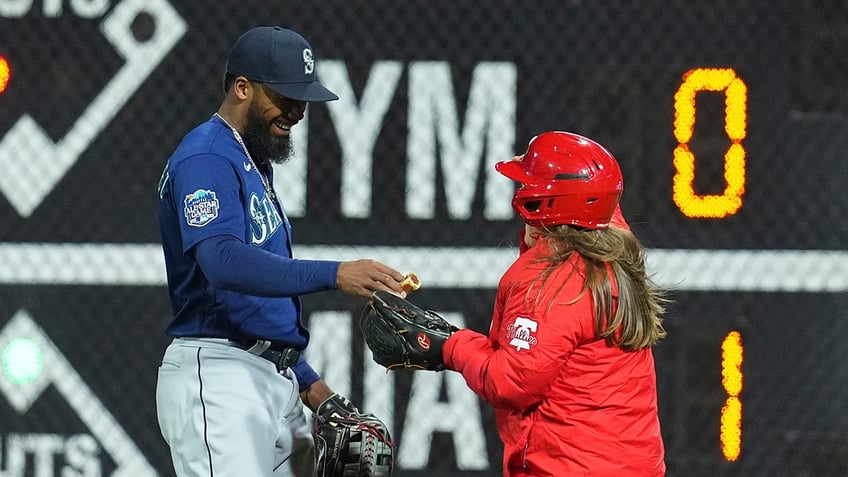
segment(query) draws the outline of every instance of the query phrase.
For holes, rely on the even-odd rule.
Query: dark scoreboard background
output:
[[[848,279],[846,247],[848,112],[848,6],[839,1],[423,1],[231,2],[160,0],[0,0],[0,346],[4,374],[0,385],[0,475],[171,475],[167,450],[159,437],[153,402],[156,367],[168,339],[161,330],[171,314],[159,263],[154,190],[166,158],[187,131],[210,116],[223,96],[219,85],[228,49],[241,32],[256,25],[281,24],[303,32],[315,50],[319,79],[349,86],[346,106],[312,105],[298,140],[306,161],[277,169],[285,181],[296,245],[310,254],[388,254],[399,270],[430,270],[416,300],[426,307],[461,315],[469,327],[486,331],[497,278],[513,256],[518,220],[502,213],[509,197],[487,196],[491,163],[521,152],[533,135],[552,128],[579,132],[603,143],[619,158],[625,177],[623,211],[675,293],[667,322],[669,337],[655,349],[668,475],[831,476],[848,475],[848,366],[844,365]],[[480,403],[470,436],[483,429],[485,463],[462,453],[461,432],[433,431],[429,454],[400,461],[396,475],[500,475],[500,448],[490,410]],[[739,456],[722,449],[722,411],[733,387],[722,379],[722,343],[733,330],[742,334],[741,423],[725,422],[725,433],[742,426]],[[394,376],[393,423],[402,454],[416,431],[404,416],[413,406],[417,377]],[[720,218],[691,217],[672,192],[686,165],[694,168],[694,178],[680,187],[691,200],[718,197],[739,201]],[[352,319],[345,356],[351,362],[348,391],[357,403],[367,399],[366,354]],[[363,302],[333,294],[305,297],[307,318],[338,312],[355,317]],[[30,366],[20,335],[41,346],[44,368]],[[736,83],[697,81],[697,73],[728,71]],[[332,334],[311,347],[311,353],[335,352]],[[693,155],[676,166],[675,153],[683,143]],[[426,89],[446,72],[449,79],[435,95]],[[683,140],[675,126],[689,119],[691,136]],[[458,177],[473,185],[470,196],[450,179]],[[420,197],[420,184],[433,184],[432,197]],[[351,164],[372,166],[350,178]],[[416,177],[426,160],[439,165]],[[692,90],[692,103],[674,101]]]

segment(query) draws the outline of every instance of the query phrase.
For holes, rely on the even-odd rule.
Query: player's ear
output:
[[[246,78],[242,76],[237,76],[234,81],[231,90],[232,94],[239,100],[243,101],[249,98],[253,91],[254,85]]]

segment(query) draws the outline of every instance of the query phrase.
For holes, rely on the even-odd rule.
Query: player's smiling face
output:
[[[252,83],[255,91],[248,110],[244,138],[247,147],[254,159],[262,163],[269,162],[282,163],[289,159],[292,153],[290,138],[290,129],[303,118],[307,103],[287,98],[272,91],[264,85],[259,83]]]
[[[272,135],[281,136],[285,136],[289,135],[291,127],[304,118],[307,103],[302,101],[293,100],[275,92],[263,84],[259,83],[253,83],[257,85],[257,94],[254,95],[252,105],[257,107],[264,120],[268,121],[269,125],[269,131]]]

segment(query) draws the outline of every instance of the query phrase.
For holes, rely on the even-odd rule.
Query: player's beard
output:
[[[264,164],[273,163],[281,164],[289,160],[293,154],[293,149],[289,135],[279,136],[270,133],[270,121],[266,121],[252,102],[248,110],[243,138],[246,146],[252,158],[258,163]]]

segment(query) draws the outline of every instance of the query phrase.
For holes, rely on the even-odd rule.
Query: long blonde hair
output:
[[[593,300],[593,315],[596,334],[605,340],[607,346],[616,346],[625,351],[633,351],[650,347],[666,336],[662,323],[666,304],[671,301],[667,298],[668,291],[655,284],[647,274],[645,263],[645,250],[635,236],[629,231],[611,226],[603,230],[580,229],[564,225],[560,225],[543,229],[539,240],[548,240],[552,254],[542,260],[548,264],[540,276],[541,283],[549,279],[558,266],[568,261],[575,252],[585,267],[585,280],[580,294],[568,303],[575,303],[589,291]],[[617,296],[614,296],[610,277],[610,270],[617,286]],[[541,296],[542,286],[538,288],[537,301]]]

